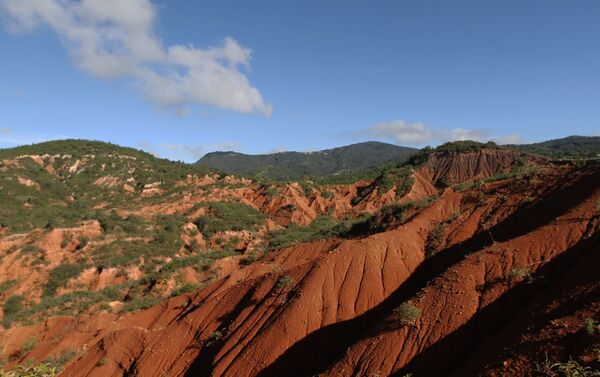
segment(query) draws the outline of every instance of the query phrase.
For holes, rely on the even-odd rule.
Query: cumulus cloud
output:
[[[384,122],[373,125],[361,133],[366,136],[372,136],[378,138],[390,139],[394,141],[398,144],[404,144],[417,145],[427,143],[435,139],[435,132],[432,130],[427,128],[424,124],[419,122],[415,123],[408,123],[400,119]]]
[[[525,142],[524,141],[521,136],[520,136],[516,134],[511,134],[507,135],[493,138],[492,140],[499,144],[522,144]]]
[[[242,70],[250,67],[252,51],[242,46],[233,38],[227,37],[219,45],[203,49],[182,45],[164,46],[154,31],[157,18],[157,10],[149,0],[0,0],[0,9],[3,13],[10,31],[19,33],[32,31],[41,26],[47,26],[58,35],[77,66],[100,79],[131,78],[146,99],[161,106],[175,109],[179,114],[190,104],[208,105],[244,113],[257,112],[270,117],[273,107],[266,103],[258,89],[251,84]]]
[[[375,124],[360,132],[362,136],[366,136],[371,137],[390,140],[397,144],[402,145],[422,146],[428,144],[432,144],[441,143],[449,141],[472,140],[481,142],[494,141],[500,144],[517,143],[521,143],[522,139],[518,135],[514,134],[494,137],[489,130],[481,129],[466,129],[462,128],[448,129],[431,128],[420,122],[410,123],[400,119]]]

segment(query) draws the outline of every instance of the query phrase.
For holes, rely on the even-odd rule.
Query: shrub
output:
[[[461,182],[463,183],[459,183],[453,186],[453,188],[456,192],[460,192],[465,191],[471,189],[474,185],[474,183],[472,182]]]
[[[318,216],[313,222],[306,226],[303,226],[292,223],[287,228],[279,230],[269,232],[268,250],[274,250],[300,243],[322,238],[327,238],[337,234],[335,228],[338,224],[336,220],[328,216]]]
[[[416,307],[412,302],[408,301],[399,305],[394,311],[398,317],[401,324],[405,326],[410,325],[414,325],[421,316],[421,310]]]
[[[80,236],[78,242],[77,247],[76,245],[76,250],[80,250],[86,247],[89,241],[89,239],[88,238],[84,236]]]
[[[122,312],[129,312],[141,309],[146,309],[151,307],[159,303],[160,299],[156,297],[147,295],[149,296],[137,297],[133,298],[132,300],[124,304],[122,308]]]
[[[323,191],[321,194],[323,198],[328,199],[329,199],[333,198],[335,194],[333,192],[329,191]]]
[[[52,296],[56,293],[57,289],[66,286],[67,282],[72,278],[76,277],[83,271],[84,267],[83,265],[76,263],[64,263],[50,271],[50,274],[47,282],[44,288],[44,296]]]
[[[446,225],[446,222],[439,222],[433,229],[429,234],[426,242],[425,249],[425,255],[427,259],[435,255],[439,250],[440,246],[442,243],[442,239]]]
[[[42,250],[37,246],[33,244],[27,244],[26,246],[22,248],[21,253],[22,254],[34,254],[42,252]]]
[[[12,296],[11,296],[5,301],[3,306],[4,316],[5,319],[11,317],[22,309],[23,307],[22,302],[23,304],[24,298],[22,295],[14,295]]]
[[[194,222],[198,228],[206,237],[211,237],[214,233],[224,231],[237,231],[254,229],[264,222],[265,216],[258,210],[250,206],[237,202],[213,202],[208,205],[209,209],[208,214],[200,217]]]
[[[209,345],[222,339],[223,335],[224,335],[224,331],[218,330],[214,330],[210,335],[208,339],[207,345]]]
[[[597,330],[598,324],[599,323],[595,322],[593,318],[585,318],[583,327],[587,334],[592,335],[594,335],[595,334]]]
[[[179,296],[188,293],[195,291],[198,287],[197,286],[192,284],[187,283],[183,285],[178,287],[171,292],[171,297]]]
[[[244,267],[249,265],[256,261],[258,258],[256,254],[257,253],[251,252],[247,254],[246,258],[240,260],[239,263],[241,267]]]
[[[63,240],[62,238],[60,246],[62,250],[63,249],[67,247],[71,240],[71,236],[67,233],[64,233],[63,236]]]
[[[97,366],[103,366],[107,364],[108,363],[108,359],[105,357],[103,357],[97,362]]]
[[[517,280],[530,279],[531,277],[531,272],[528,268],[522,267],[515,267],[511,269],[507,275],[508,280],[513,281],[513,280]]]
[[[600,371],[580,364],[576,361],[570,358],[568,362],[553,361],[547,360],[541,364],[536,363],[538,372],[545,376],[554,377],[562,376],[567,377],[585,377],[600,376]]]
[[[15,280],[8,280],[0,284],[0,294],[1,294],[7,291],[16,285],[17,281]]]
[[[0,369],[0,377],[52,377],[57,376],[58,373],[57,368],[49,364],[43,363],[41,364],[24,366],[20,365],[16,367],[14,371],[7,372]]]
[[[278,278],[276,286],[280,289],[290,289],[295,283],[295,281],[293,277],[289,275],[285,275]]]
[[[30,353],[37,343],[37,338],[35,337],[30,337],[25,341],[21,347],[21,351],[23,354],[27,354]]]

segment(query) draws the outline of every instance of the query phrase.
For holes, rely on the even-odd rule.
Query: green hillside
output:
[[[365,142],[337,148],[312,152],[286,152],[258,155],[250,155],[234,152],[215,152],[207,154],[198,161],[197,165],[215,168],[226,172],[254,177],[261,180],[272,181],[283,181],[300,180],[306,177],[318,179],[329,176],[347,176],[362,171],[370,169],[392,162],[402,162],[418,151],[417,149],[376,142]]]
[[[564,138],[545,141],[538,143],[518,145],[510,145],[509,147],[532,153],[543,155],[556,158],[593,158],[600,157],[600,137],[596,136],[570,136]]]

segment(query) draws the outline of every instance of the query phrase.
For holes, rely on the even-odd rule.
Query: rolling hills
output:
[[[63,376],[407,376],[555,376],[566,370],[598,371],[600,366],[600,265],[596,254],[600,239],[600,164],[597,160],[563,161],[489,143],[456,142],[414,153],[402,163],[390,163],[373,171],[373,178],[349,183],[301,182],[262,182],[202,167],[161,160],[145,153],[104,143],[81,141],[60,141],[0,151],[0,305],[1,309],[0,349],[6,370],[29,363],[60,369]]]
[[[285,152],[257,155],[250,155],[234,152],[212,152],[201,158],[196,164],[224,171],[233,174],[241,174],[268,181],[295,181],[309,178],[315,180],[334,175],[345,175],[349,173],[357,173],[376,168],[387,163],[402,163],[417,151],[417,149],[378,142],[365,142],[337,148],[310,152]]]

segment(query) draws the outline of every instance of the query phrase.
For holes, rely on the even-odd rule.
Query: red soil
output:
[[[385,232],[343,240],[333,239],[301,244],[271,253],[241,270],[234,259],[219,260],[220,279],[194,293],[171,299],[149,309],[126,315],[105,314],[97,317],[55,318],[44,323],[8,330],[0,335],[6,351],[14,351],[33,333],[40,339],[31,355],[39,360],[71,348],[80,353],[63,371],[63,376],[301,376],[308,375],[347,376],[401,376],[412,372],[414,376],[477,375],[510,376],[533,375],[536,364],[545,362],[545,352],[552,361],[581,357],[583,362],[593,365],[599,337],[580,330],[585,317],[600,320],[600,260],[593,253],[600,243],[600,166],[593,165],[579,169],[553,166],[544,164],[544,175],[526,180],[513,179],[487,184],[482,188],[456,192],[451,187],[439,192],[439,199]],[[415,184],[402,201],[418,200],[438,192],[434,186],[443,179],[450,183],[489,177],[512,168],[520,154],[513,152],[487,150],[466,154],[433,156],[414,174]],[[247,189],[219,193],[223,197],[235,194],[264,211],[281,226],[292,220],[304,223],[330,208],[339,216],[350,211],[357,186],[336,188],[332,198],[326,199],[316,190],[307,198],[298,185],[292,184],[285,188],[282,196],[272,197]],[[395,308],[410,300],[422,313],[413,325],[402,325]],[[384,195],[361,201],[371,210],[389,202]]]

